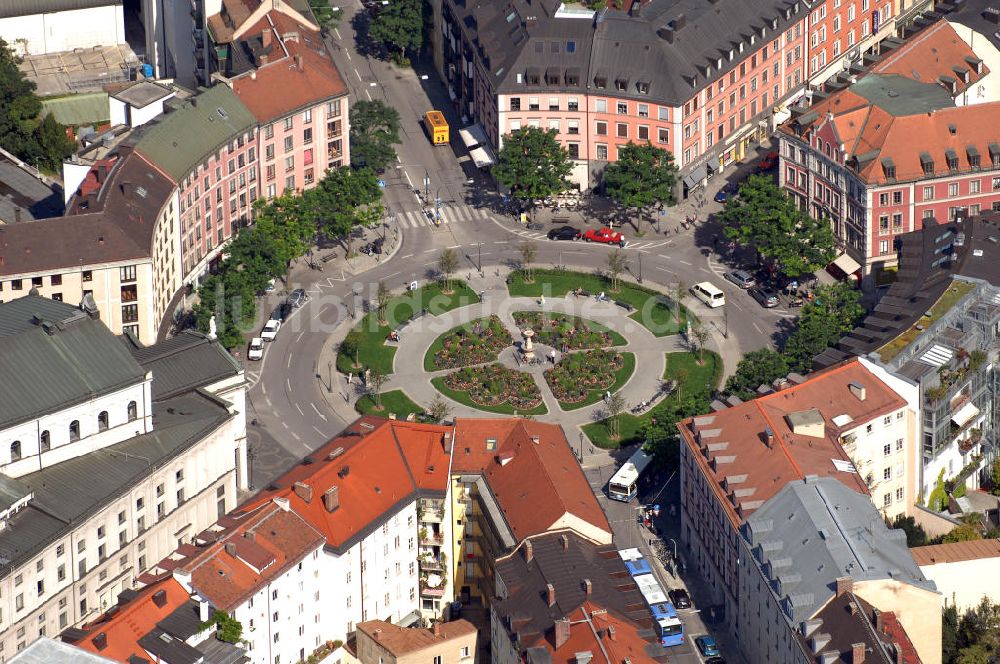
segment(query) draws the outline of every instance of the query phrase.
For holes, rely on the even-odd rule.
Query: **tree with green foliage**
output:
[[[379,100],[370,101],[362,100],[354,103],[350,110],[350,134],[351,164],[357,167],[368,166],[376,170],[383,169],[396,159],[396,152],[393,145],[400,143],[399,129],[400,125],[400,116],[396,109]]]
[[[619,292],[619,281],[621,274],[628,268],[628,258],[624,251],[619,248],[608,254],[606,261],[606,271],[611,283],[611,292]]]
[[[392,293],[384,281],[380,280],[377,285],[376,298],[378,318],[380,324],[386,324],[386,309],[392,297]]]
[[[366,377],[366,383],[369,389],[373,399],[375,410],[382,410],[381,399],[382,388],[389,379],[389,376],[383,372],[377,367],[372,366],[368,371]]]
[[[395,50],[400,58],[404,58],[408,52],[414,55],[423,45],[423,29],[424,21],[422,0],[393,0],[386,5],[380,6],[369,27],[369,37],[387,47]]]
[[[845,282],[817,286],[814,292],[815,298],[802,308],[795,332],[790,335],[784,346],[784,354],[791,369],[804,372],[811,370],[814,357],[821,353],[825,348],[834,344],[843,336],[854,329],[864,315],[864,309],[860,304],[860,292]]]
[[[678,281],[670,287],[669,293],[673,302],[676,321],[679,329],[682,323],[683,309],[683,300],[691,294],[688,288],[683,282]]]
[[[679,438],[676,424],[683,419],[708,412],[710,408],[710,397],[706,391],[696,392],[677,398],[663,400],[654,407],[648,422],[643,426],[642,435],[645,442],[644,449],[671,464],[676,464],[678,452],[677,446]]]
[[[754,248],[761,257],[774,263],[784,275],[792,278],[813,272],[831,262],[835,255],[835,241],[830,221],[825,219],[816,220],[800,210],[792,199],[768,177],[753,175],[741,185],[738,197],[729,198],[718,218],[723,224],[726,237],[744,246]]]
[[[353,327],[347,334],[344,339],[340,342],[338,351],[346,356],[354,358],[354,367],[359,369],[361,365],[359,361],[358,354],[361,346],[364,341],[363,332],[357,327]]]
[[[675,203],[674,190],[677,178],[677,168],[671,152],[647,143],[635,144],[630,141],[626,146],[619,148],[617,161],[608,164],[603,177],[605,192],[616,204],[627,210],[634,210],[637,216],[654,205],[669,206]],[[639,230],[638,221],[635,228]]]
[[[222,611],[214,610],[210,619],[200,625],[200,632],[215,626],[216,633],[216,638],[220,641],[227,643],[234,644],[240,643],[242,639],[243,626],[236,618]]]
[[[891,527],[895,529],[900,529],[905,532],[907,541],[907,546],[911,548],[926,545],[928,541],[926,531],[918,524],[913,516],[905,516],[901,514],[896,516],[895,520],[892,522]]]
[[[774,380],[786,376],[789,372],[788,363],[784,355],[768,347],[764,347],[745,354],[739,362],[734,373],[728,379],[725,386],[725,391],[744,400],[748,400],[757,397],[757,388],[763,384],[771,385]]]
[[[504,136],[503,146],[498,155],[498,163],[491,169],[497,181],[509,189],[512,196],[533,212],[536,201],[559,194],[569,186],[568,178],[573,167],[567,151],[557,140],[558,132],[554,129],[544,129],[528,126]]]
[[[959,615],[952,604],[951,609],[945,608],[942,624],[942,663],[947,664],[989,664],[1000,658],[1000,603],[995,603],[992,598],[983,597],[979,605]]]
[[[356,227],[370,224],[373,218],[381,219],[383,212],[381,205],[376,205],[381,200],[382,190],[378,185],[377,175],[369,166],[357,169],[341,168],[330,170],[316,188],[304,192],[303,196],[310,198],[313,202],[311,207],[321,216],[318,222],[320,230],[329,237],[341,238],[350,253],[350,233]]]
[[[42,100],[35,94],[36,86],[19,68],[21,60],[4,40],[0,39],[0,146],[27,163],[50,172],[57,171],[65,158],[72,154],[76,147],[75,143],[67,137],[65,127],[59,124],[51,114],[42,115]]]
[[[698,355],[698,365],[704,365],[704,350],[707,342],[711,336],[710,331],[701,321],[697,321],[691,324],[691,342],[697,351]]]
[[[435,423],[440,423],[446,420],[450,414],[451,410],[450,404],[439,394],[435,396],[427,410],[427,416]]]
[[[451,292],[451,276],[458,268],[459,261],[457,252],[454,249],[446,248],[440,254],[437,265],[440,272],[443,278],[444,288],[444,292],[448,293]]]

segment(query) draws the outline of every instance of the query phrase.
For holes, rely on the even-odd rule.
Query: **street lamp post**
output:
[[[478,268],[480,273],[482,273],[482,268],[481,251],[482,243],[480,240],[478,243],[477,241],[478,261]]]
[[[328,393],[332,393],[332,361],[328,361]]]
[[[584,435],[582,431],[579,434],[579,450],[578,457],[582,465],[583,457],[583,443]]]
[[[424,196],[425,202],[429,197],[429,193],[430,183],[429,172],[425,170],[424,187]]]
[[[640,284],[643,282],[642,271],[642,254],[643,253],[639,252],[638,257],[638,264],[639,268],[638,275],[638,281]]]
[[[676,563],[678,561],[677,544],[675,540],[669,537],[667,541],[671,542],[673,544],[674,556],[673,558]]]

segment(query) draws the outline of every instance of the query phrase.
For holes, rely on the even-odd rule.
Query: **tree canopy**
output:
[[[670,205],[675,204],[674,189],[676,182],[677,168],[670,152],[647,143],[643,144],[635,144],[630,141],[627,145],[619,149],[617,161],[608,164],[603,179],[606,194],[620,206],[627,209],[642,210],[655,204]]]
[[[786,376],[789,371],[788,363],[784,355],[768,347],[764,347],[745,354],[739,362],[735,371],[728,379],[725,386],[726,392],[733,394],[744,400],[748,400],[757,396],[757,388],[763,384],[770,384],[778,378]]]
[[[396,152],[392,145],[400,143],[399,129],[400,125],[400,116],[396,109],[378,100],[370,101],[363,100],[355,103],[350,110],[350,129],[351,163],[356,166],[368,166],[376,170],[386,168],[396,157]]]
[[[41,117],[42,107],[41,100],[35,93],[36,86],[18,68],[20,61],[6,41],[0,38],[0,146],[12,153],[24,162],[49,171],[57,170],[64,159],[74,152],[75,143],[67,137],[65,127],[57,122],[51,114]]]
[[[193,310],[196,327],[205,333],[209,331],[211,318],[215,317],[218,339],[227,349],[243,344],[243,333],[254,323],[256,311],[256,296],[266,288],[269,279],[284,276],[291,260],[303,254],[313,245],[318,231],[337,236],[348,234],[356,225],[368,223],[373,211],[380,210],[381,190],[378,186],[375,174],[369,169],[340,168],[329,171],[317,187],[300,193],[286,193],[270,201],[259,200],[254,203],[256,220],[253,226],[243,229],[229,244],[226,257],[215,272],[202,281],[198,291],[198,301]]]
[[[832,284],[818,286],[814,291],[815,298],[802,308],[796,331],[787,340],[784,347],[784,354],[791,369],[798,371],[807,371],[811,369],[813,358],[853,329],[864,315],[864,308],[859,304],[861,292],[844,282],[839,282]]]
[[[997,661],[1000,656],[1000,603],[994,603],[990,597],[983,597],[979,605],[959,616],[953,605],[945,610],[942,626],[942,660],[944,664],[986,664]]]
[[[769,177],[754,175],[741,185],[738,197],[730,198],[718,217],[724,226],[724,233],[730,239],[744,246],[753,247],[761,257],[773,262],[783,274],[792,278],[810,273],[828,264],[835,257],[835,240],[830,222],[825,219],[815,220],[801,210]]]
[[[572,167],[568,153],[558,141],[556,130],[528,126],[504,136],[504,144],[498,155],[498,162],[493,168],[493,173],[498,182],[509,188],[513,197],[530,205],[537,201],[560,193],[569,186],[568,180]]]
[[[419,51],[423,45],[423,0],[393,0],[389,4],[380,6],[369,27],[369,36],[374,40],[394,49],[402,54]]]

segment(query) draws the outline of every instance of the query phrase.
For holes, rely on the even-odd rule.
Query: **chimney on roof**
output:
[[[15,205],[14,210],[14,223],[20,223],[22,219],[22,210],[20,206]]]
[[[434,636],[441,636],[441,626],[440,622],[434,622],[432,626],[432,632]]]
[[[108,173],[108,165],[104,162],[99,162],[97,168],[97,179],[98,183],[102,183],[106,180]]]
[[[675,18],[673,22],[673,26],[676,31],[680,31],[685,26],[687,21],[686,16],[683,12]]]
[[[851,664],[864,664],[866,653],[866,645],[863,643],[854,643],[851,647]]]
[[[234,542],[226,542],[224,548],[227,554],[235,557],[236,553],[236,546]]]
[[[590,596],[592,593],[592,581],[588,578],[586,578],[582,581],[585,595]]]
[[[264,66],[268,64],[269,56],[266,54],[261,54],[258,58],[259,65],[260,67]]]
[[[554,621],[554,635],[555,647],[557,650],[563,646],[570,639],[570,631],[571,625],[569,620],[565,618]]]
[[[562,534],[559,539],[562,550],[568,550],[569,546],[569,540],[568,535]]]
[[[546,585],[546,600],[549,607],[554,607],[556,600],[556,594],[554,586],[551,582]]]
[[[380,628],[376,628],[373,633],[372,636],[375,641],[380,641],[381,639],[381,635],[382,631]]]
[[[252,80],[256,80],[257,76],[256,70],[251,70],[250,73],[250,79]]]
[[[96,647],[98,651],[103,651],[107,646],[107,636],[105,632],[99,632],[92,640],[92,644]]]
[[[882,613],[879,609],[873,607],[872,622],[877,633],[884,633],[884,622],[883,618]]]
[[[262,39],[262,47],[265,49],[270,49],[272,42],[272,29],[265,29],[262,33],[261,37]]]
[[[249,530],[244,533],[244,538],[247,540],[252,542],[255,541],[255,532],[251,530]]]
[[[525,540],[523,547],[523,552],[524,558],[526,563],[530,563],[533,559],[533,543],[529,540]]]
[[[611,641],[615,639],[615,630],[614,626],[609,624],[607,628],[607,633],[608,637]]]
[[[301,482],[294,482],[293,489],[295,494],[307,504],[311,503],[313,492],[311,485]]]
[[[851,382],[848,386],[850,391],[858,400],[862,401],[866,401],[866,387],[856,382]]]
[[[327,512],[331,513],[340,508],[339,491],[339,487],[335,485],[326,490],[323,495],[323,500],[324,506]]]
[[[303,57],[299,54],[297,54],[294,60],[296,68],[301,72],[304,71],[304,64]]]
[[[164,589],[160,589],[153,594],[152,598],[154,603],[157,607],[161,608],[165,606],[167,601],[166,592]]]
[[[452,453],[453,445],[452,435],[450,431],[443,434],[443,444],[445,453],[450,455]]]
[[[840,597],[853,591],[853,580],[849,575],[844,577],[838,577],[836,580],[836,597]]]
[[[537,435],[532,435],[531,438],[532,442],[537,445],[540,441],[540,437]]]

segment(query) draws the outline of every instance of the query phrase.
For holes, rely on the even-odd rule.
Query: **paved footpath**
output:
[[[597,302],[593,296],[586,298],[567,297],[545,299],[544,304],[534,298],[509,298],[503,274],[488,273],[484,278],[474,277],[469,286],[484,293],[483,302],[452,310],[437,316],[426,315],[402,327],[394,359],[394,371],[382,391],[400,389],[419,404],[427,406],[439,393],[431,384],[431,378],[446,374],[449,370],[426,372],[423,364],[426,351],[438,336],[463,323],[495,314],[503,321],[516,341],[521,341],[520,332],[514,324],[512,312],[541,310],[570,314],[598,322],[621,334],[629,343],[620,349],[636,355],[636,369],[620,392],[630,407],[651,398],[659,389],[665,369],[665,353],[690,350],[682,334],[656,338],[648,329],[629,318],[628,313],[612,302]],[[605,417],[603,402],[571,411],[561,411],[541,374],[548,365],[520,369],[533,373],[549,412],[535,417],[540,420],[556,422],[566,427],[570,440],[575,439],[573,429]],[[332,389],[325,394],[329,406],[347,421],[357,416],[352,405],[364,393],[356,380],[349,388],[343,376],[338,376]],[[724,375],[731,373],[740,358],[734,344],[728,344],[711,324],[706,326],[712,334],[707,347],[719,353],[723,360]],[[318,361],[318,367],[335,361],[337,347],[355,322],[349,319],[331,334]],[[491,414],[448,399],[452,415],[463,417],[487,417]],[[591,454],[585,454],[585,465],[608,463],[607,452],[591,447]],[[699,303],[689,300],[684,304],[698,316],[708,313]],[[658,288],[647,281],[645,285]]]

